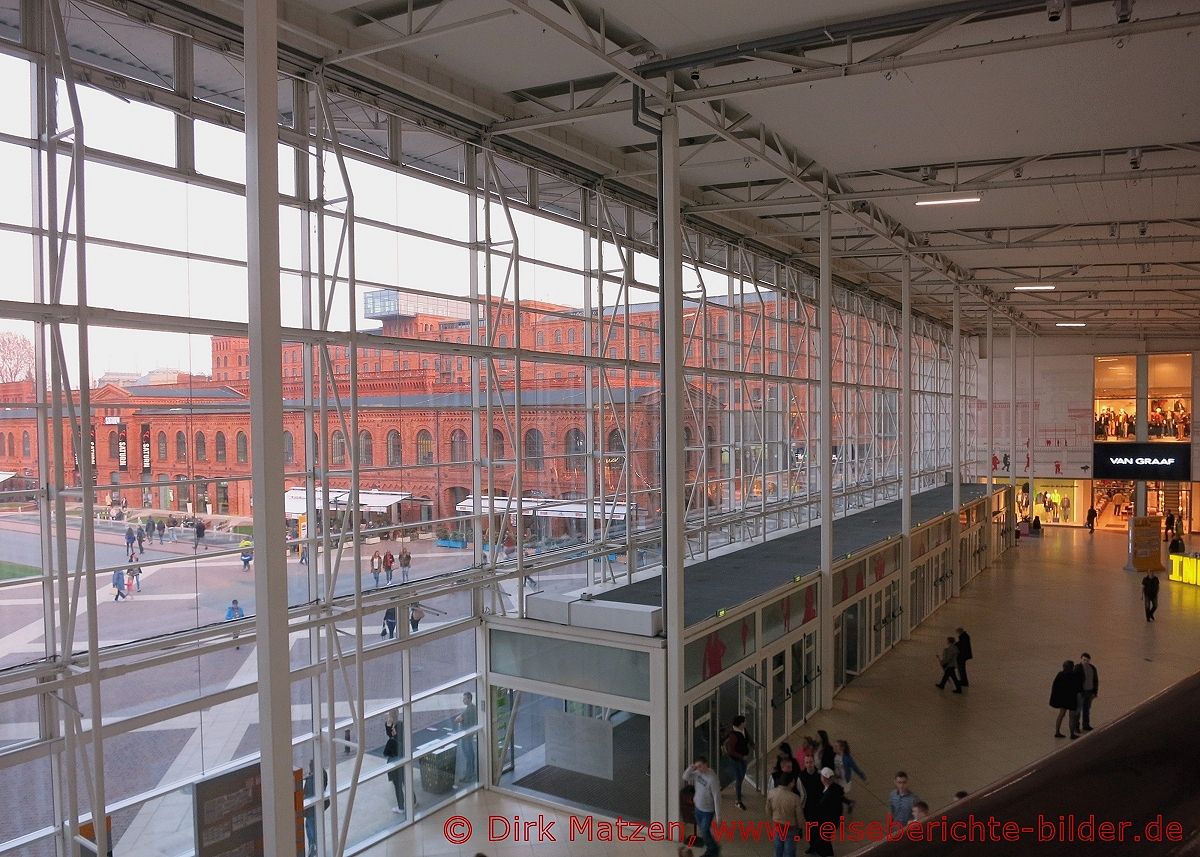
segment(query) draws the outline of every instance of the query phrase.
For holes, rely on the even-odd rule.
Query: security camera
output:
[[[1138,233],[1140,237],[1146,237],[1148,233],[1148,221],[1143,220],[1139,222],[1138,227]]]
[[[1060,20],[1065,4],[1065,0],[1047,0],[1046,9],[1048,21],[1052,22],[1056,22]]]
[[[1138,170],[1141,168],[1142,160],[1142,150],[1139,148],[1133,148],[1128,151],[1128,159],[1131,170]]]

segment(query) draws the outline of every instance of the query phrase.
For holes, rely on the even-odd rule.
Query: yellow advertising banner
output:
[[[1129,525],[1129,552],[1132,568],[1137,571],[1146,572],[1160,572],[1164,570],[1162,562],[1162,518],[1156,516],[1132,518]]]

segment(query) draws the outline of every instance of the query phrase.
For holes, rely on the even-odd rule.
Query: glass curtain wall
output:
[[[191,849],[191,782],[258,759],[254,582],[256,551],[287,548],[295,768],[313,768],[307,815],[323,854],[338,840],[352,853],[475,786],[478,760],[478,623],[483,612],[521,614],[525,593],[576,589],[592,580],[620,581],[659,562],[661,347],[653,212],[439,132],[379,100],[294,68],[278,77],[285,481],[288,545],[255,544],[252,520],[242,61],[226,39],[180,26],[162,29],[97,6],[64,6],[64,45],[11,10],[0,13],[0,159],[10,188],[0,203],[0,246],[8,263],[0,331],[15,355],[0,382],[0,505],[0,613],[7,629],[0,652],[0,769],[35,795],[0,817],[0,851],[53,855],[64,824],[105,807],[119,851]],[[818,456],[817,315],[811,274],[690,230],[685,231],[687,526],[690,559],[812,522],[823,466],[833,466],[839,516],[898,496],[899,318],[893,307],[837,289],[834,337],[835,435]],[[914,487],[942,485],[949,470],[949,332],[918,320],[914,361]],[[68,53],[95,86],[64,82],[57,54]],[[470,574],[474,582],[446,593],[446,578]]]

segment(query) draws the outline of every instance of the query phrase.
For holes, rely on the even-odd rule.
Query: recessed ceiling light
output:
[[[981,197],[976,194],[944,194],[924,196],[918,197],[915,204],[919,206],[930,205],[937,205],[971,203],[977,203],[981,201]]]
[[[1081,322],[1058,322],[1055,327],[1063,327],[1070,328],[1081,327],[1085,327],[1087,323]]]
[[[1019,285],[1013,287],[1014,291],[1046,291],[1055,290],[1056,286],[1052,284],[1037,284],[1033,285]]]

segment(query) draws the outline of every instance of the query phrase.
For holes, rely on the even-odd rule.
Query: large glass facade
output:
[[[223,39],[83,6],[65,35],[89,89],[62,81],[14,12],[4,12],[2,36],[28,41],[0,46],[0,164],[9,180],[0,205],[0,244],[7,262],[0,326],[6,357],[0,378],[0,613],[0,772],[37,795],[0,816],[0,853],[53,854],[66,828],[104,807],[121,853],[191,848],[191,782],[258,759],[255,553],[287,549],[294,768],[319,770],[332,798],[308,794],[313,837],[325,850],[344,825],[351,852],[478,786],[481,735],[479,625],[487,614],[523,615],[525,594],[574,590],[590,580],[619,582],[662,562],[662,334],[652,211],[432,128],[399,107],[291,70],[278,76],[284,424],[286,546],[254,541],[242,62]],[[902,367],[899,310],[862,293],[834,289],[832,438],[820,438],[818,319],[813,274],[689,228],[685,236],[686,521],[688,561],[816,522],[822,467],[831,467],[837,517],[899,498],[901,455],[911,455],[913,491],[944,485],[952,475],[951,332],[931,320],[915,319],[912,365]],[[913,379],[912,449],[900,450],[901,372]],[[578,718],[597,717],[583,702],[530,696],[531,704]],[[519,779],[543,737],[532,731],[506,773]],[[644,715],[607,715],[612,730],[647,735]],[[963,374],[963,399],[975,396],[972,363]],[[155,46],[140,60],[119,44]]]

